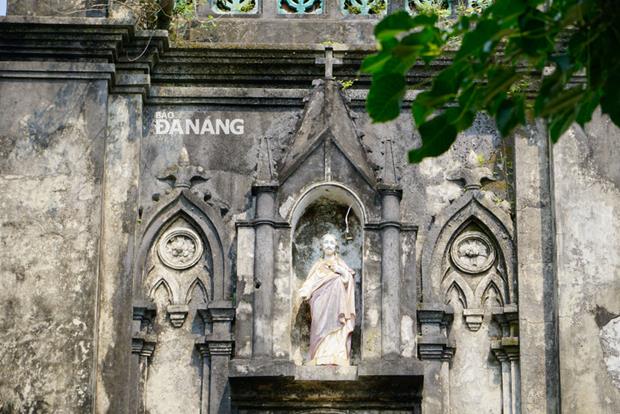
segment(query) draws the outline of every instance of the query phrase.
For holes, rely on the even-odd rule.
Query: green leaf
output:
[[[543,12],[533,9],[519,17],[519,26],[521,33],[520,39],[516,40],[522,49],[524,53],[531,57],[537,57],[544,56],[553,51],[555,45],[554,41],[555,31],[550,29],[546,24],[547,17]]]
[[[474,30],[465,34],[460,48],[455,57],[456,60],[471,56],[476,56],[480,54],[485,44],[495,39],[501,30],[500,26],[493,20],[484,20],[479,22]]]
[[[401,45],[412,46],[418,46],[423,47],[428,45],[428,43],[439,43],[441,40],[436,30],[427,28],[407,35],[401,41]]]
[[[374,32],[376,38],[381,41],[387,38],[393,37],[416,26],[414,20],[406,11],[400,11],[387,16],[376,25]]]
[[[417,95],[412,105],[412,112],[416,125],[420,125],[425,122],[427,117],[454,97],[454,94],[436,95],[431,91],[425,91]]]
[[[522,0],[496,0],[486,11],[496,19],[504,21],[515,17],[521,14],[526,10],[527,6],[526,2]]]
[[[556,66],[555,71],[549,75],[544,77],[534,104],[534,112],[536,116],[540,115],[545,107],[548,107],[547,102],[562,91],[564,89],[567,79],[566,73],[562,71],[560,66]]]
[[[495,118],[497,127],[503,137],[506,137],[517,126],[525,123],[525,107],[523,98],[519,96],[520,97],[508,98],[503,100],[498,109]]]
[[[471,82],[467,84],[459,95],[458,100],[460,106],[465,110],[471,110],[476,111],[479,105],[479,101],[482,91],[476,83]]]
[[[442,70],[434,79],[430,93],[433,97],[438,98],[446,96],[455,96],[460,89],[462,80],[469,72],[470,66],[462,62],[456,62],[447,68]]]
[[[549,120],[549,131],[550,139],[555,144],[562,135],[572,124],[575,120],[576,114],[574,109],[552,115]]]
[[[423,92],[417,95],[412,104],[411,108],[414,121],[415,125],[420,125],[425,122],[427,118],[433,111],[432,106],[428,104],[428,102],[425,96],[429,94],[428,92]]]
[[[403,75],[395,73],[386,73],[384,74],[378,74],[373,77],[372,85],[367,98],[366,107],[370,116],[374,122],[385,122],[394,119],[399,115],[401,106],[402,100],[406,92],[406,82]]]
[[[541,107],[538,113],[539,116],[544,117],[557,113],[563,112],[569,109],[574,109],[583,98],[585,94],[585,91],[582,86],[576,86],[554,94],[551,98],[546,100],[545,104]]]
[[[620,126],[620,75],[617,71],[610,74],[607,79],[603,87],[603,94],[600,101],[602,112],[608,115],[617,126]]]
[[[464,131],[471,126],[475,118],[475,112],[466,109],[461,107],[452,107],[445,110],[446,118],[450,124],[454,125],[458,132]]]
[[[409,161],[413,163],[418,163],[425,158],[438,156],[448,150],[457,137],[457,128],[452,124],[448,120],[449,115],[445,112],[420,125],[418,129],[422,138],[422,147],[409,151]]]
[[[517,81],[520,77],[516,72],[514,68],[502,67],[497,67],[489,71],[488,77],[489,79],[487,87],[485,88],[483,106],[487,106],[498,94],[505,93],[509,90],[513,83]]]
[[[426,26],[428,27],[433,26],[437,23],[438,19],[438,16],[434,14],[429,15],[427,14],[417,14],[413,19],[412,23],[414,27]]]
[[[583,127],[586,123],[590,121],[593,113],[600,103],[600,90],[595,92],[589,92],[580,102],[577,108],[577,112],[575,121]]]
[[[361,72],[366,73],[371,73],[369,74],[375,73],[379,71],[383,68],[385,63],[391,58],[391,53],[387,52],[382,51],[381,53],[373,54],[365,58],[360,69]]]

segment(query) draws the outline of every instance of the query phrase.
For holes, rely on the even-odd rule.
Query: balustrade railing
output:
[[[278,15],[322,15],[339,13],[341,17],[358,16],[372,16],[381,17],[390,12],[395,11],[394,6],[390,9],[389,0],[210,0],[206,13],[212,15],[234,15],[238,17],[257,15],[270,15],[269,10]],[[445,16],[456,15],[460,13],[473,13],[478,12],[491,4],[492,0],[405,0],[401,3],[405,10],[412,14],[432,12]],[[339,4],[331,9],[325,4],[331,1],[337,2]]]

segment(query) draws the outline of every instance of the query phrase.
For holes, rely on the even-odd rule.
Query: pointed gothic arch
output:
[[[469,285],[459,273],[453,271],[449,273],[442,283],[442,290],[444,298],[444,302],[447,304],[449,297],[450,292],[453,288],[457,288],[462,295],[465,302],[463,308],[465,309],[474,305],[475,301],[475,297],[474,293]]]
[[[190,285],[186,293],[185,298],[185,303],[190,304],[191,300],[194,296],[194,293],[197,288],[206,303],[210,299],[208,290],[200,278],[195,278]]]
[[[148,213],[144,223],[141,240],[136,256],[134,276],[134,292],[140,291],[144,274],[144,270],[151,247],[166,228],[180,218],[186,220],[196,231],[210,252],[212,264],[213,284],[213,300],[230,300],[232,296],[232,283],[227,256],[228,242],[225,237],[224,226],[217,210],[205,202],[199,197],[188,190],[182,190],[171,194],[167,199],[159,201],[162,206]]]
[[[157,291],[160,287],[163,287],[167,293],[168,297],[168,304],[173,304],[176,300],[174,290],[167,281],[163,278],[159,278],[153,285],[149,291],[148,296],[151,300],[155,301],[155,295]]]
[[[423,247],[420,272],[420,278],[422,301],[429,303],[442,303],[442,268],[444,259],[449,253],[448,251],[454,241],[468,226],[473,225],[477,226],[481,232],[491,239],[497,249],[498,256],[496,260],[504,265],[503,270],[506,274],[506,284],[508,288],[504,299],[506,303],[515,303],[516,284],[514,276],[515,258],[514,243],[512,239],[513,227],[509,216],[496,206],[488,202],[480,191],[468,191],[455,201],[440,214],[433,224]]]

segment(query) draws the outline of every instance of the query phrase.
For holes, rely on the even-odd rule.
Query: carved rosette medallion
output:
[[[495,260],[495,249],[490,239],[482,233],[474,231],[467,231],[458,236],[452,245],[450,253],[453,261],[457,268],[469,274],[477,274],[486,271],[491,267]]]
[[[157,252],[159,257],[164,264],[169,267],[174,269],[181,270],[186,269],[196,264],[202,255],[203,251],[203,245],[198,235],[193,230],[182,228],[184,229],[175,229],[167,231],[161,238],[159,244]]]

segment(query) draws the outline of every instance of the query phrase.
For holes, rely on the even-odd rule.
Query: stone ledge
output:
[[[258,359],[232,359],[229,364],[229,376],[233,378],[270,377],[285,377],[300,381],[355,381],[364,377],[423,377],[424,369],[423,363],[416,359],[410,358],[391,360],[380,360],[362,361],[358,366],[297,366],[292,361],[284,360]]]
[[[354,366],[296,366],[295,373],[295,380],[308,381],[355,381],[358,377],[358,367]]]
[[[412,358],[399,358],[401,359],[388,360],[362,361],[358,367],[358,376],[362,377],[367,376],[374,376],[378,377],[385,376],[396,376],[400,377],[411,376],[422,377],[424,372],[423,363],[416,359]]]
[[[229,364],[229,376],[242,378],[245,377],[284,377],[295,378],[295,366],[292,361],[284,360],[262,359],[232,359]]]
[[[399,371],[378,363],[374,371],[367,371],[369,375],[355,376],[361,367],[357,366],[345,367],[305,367],[295,366],[289,361],[239,361],[231,361],[230,384],[232,406],[241,409],[270,410],[278,409],[280,413],[312,408],[317,409],[321,408],[362,409],[415,410],[420,405],[423,382],[421,370],[413,369],[410,375],[397,376]],[[232,372],[233,369],[241,369],[244,373]],[[418,364],[411,364],[406,364],[412,368]],[[296,373],[294,377],[287,374]]]

